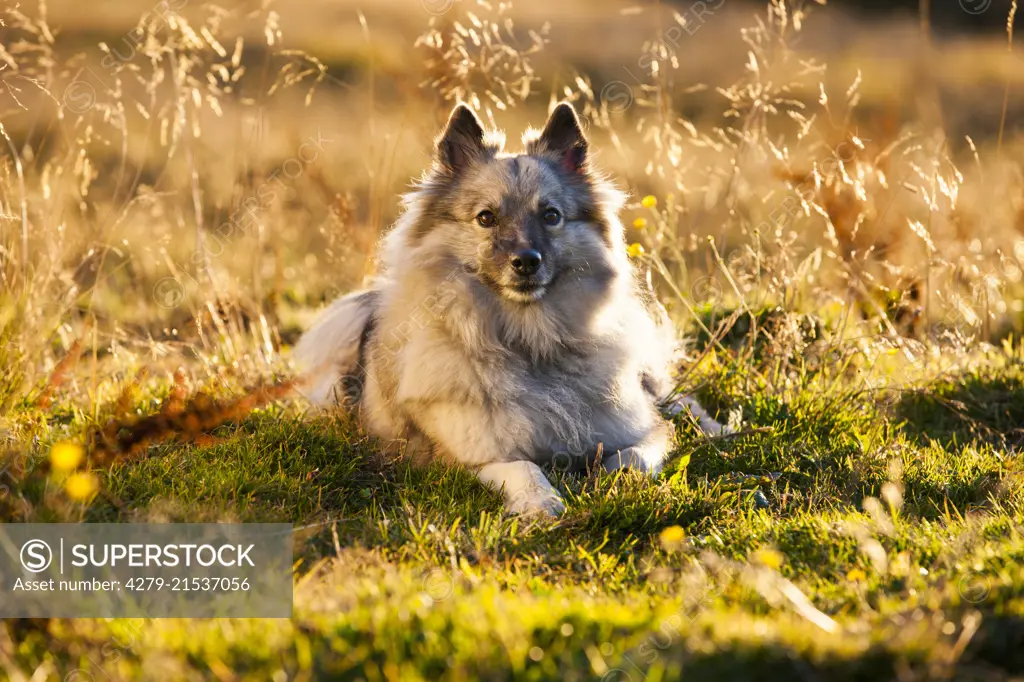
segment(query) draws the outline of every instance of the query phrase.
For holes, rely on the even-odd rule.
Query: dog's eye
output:
[[[493,212],[485,210],[478,214],[476,219],[479,225],[486,228],[493,227],[496,222],[496,217]]]
[[[562,216],[559,211],[553,208],[548,208],[543,215],[543,219],[546,224],[550,226],[554,226],[560,223],[562,219]]]

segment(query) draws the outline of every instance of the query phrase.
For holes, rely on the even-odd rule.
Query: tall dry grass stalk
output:
[[[1009,76],[1007,77],[1004,89],[1004,93],[999,128],[997,143],[997,154],[1001,155],[1009,100],[1010,84]],[[1012,54],[1013,50],[1013,34],[1014,22],[1018,6],[1017,0],[1012,0],[1006,24],[1007,40],[1007,51]]]

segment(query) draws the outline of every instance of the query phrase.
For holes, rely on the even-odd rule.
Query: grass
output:
[[[358,679],[664,679],[684,672],[697,678],[988,679],[1024,674],[1024,482],[1020,450],[987,436],[1005,432],[1006,406],[1024,402],[1024,349],[1009,347],[975,358],[971,368],[893,396],[858,390],[848,379],[824,384],[811,372],[798,377],[786,396],[770,388],[747,392],[743,367],[720,366],[715,381],[719,406],[741,409],[747,435],[709,442],[681,419],[671,465],[656,481],[633,474],[555,475],[569,509],[559,521],[531,521],[502,515],[500,497],[462,470],[439,464],[417,469],[402,459],[385,458],[344,415],[306,415],[300,402],[278,402],[216,428],[211,444],[162,443],[103,472],[105,494],[88,504],[45,502],[61,494],[52,475],[24,490],[24,520],[293,522],[298,530],[295,617],[289,621],[9,621],[2,642],[9,672],[41,670],[60,677],[76,669],[117,679]],[[57,408],[20,414],[44,433],[87,429],[89,416],[62,417]],[[980,407],[958,411],[945,408],[953,402]],[[153,398],[137,406],[150,412],[159,407]]]
[[[295,617],[287,620],[8,619],[0,630],[0,676],[13,680],[603,679],[994,680],[1024,678],[1024,345],[1024,149],[1014,116],[1020,76],[1012,35],[964,40],[922,36],[917,23],[862,24],[802,0],[771,0],[760,14],[731,3],[679,43],[668,38],[684,28],[658,2],[624,9],[610,3],[541,3],[427,2],[419,15],[402,2],[340,3],[336,22],[306,0],[252,11],[188,2],[155,19],[149,2],[100,14],[58,0],[0,9],[0,522],[290,522],[296,526]],[[741,432],[710,441],[678,416],[671,460],[661,476],[550,473],[568,508],[558,521],[506,517],[499,494],[450,464],[417,467],[380,449],[349,415],[313,413],[293,393],[288,349],[322,303],[372,277],[375,243],[399,211],[398,195],[429,159],[431,138],[456,97],[516,135],[564,96],[584,114],[599,164],[632,193],[623,215],[633,260],[690,344],[679,361],[679,385]],[[53,455],[67,441],[84,444],[85,460],[62,472]]]

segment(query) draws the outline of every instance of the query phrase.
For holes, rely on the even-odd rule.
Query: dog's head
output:
[[[590,170],[588,143],[573,107],[563,102],[554,109],[542,131],[524,136],[525,153],[503,154],[501,138],[486,134],[479,120],[467,106],[457,105],[437,142],[435,163],[422,188],[419,220],[413,238],[437,242],[454,255],[457,262],[495,294],[510,302],[527,305],[542,301],[561,281],[585,282],[589,289],[607,283],[620,268],[614,263],[622,240],[617,228],[617,193]]]

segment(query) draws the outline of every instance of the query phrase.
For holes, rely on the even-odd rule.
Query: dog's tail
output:
[[[321,315],[314,326],[305,333],[293,349],[293,359],[303,381],[301,391],[311,401],[322,406],[331,405],[346,398],[356,398],[365,378],[365,347],[373,329],[375,312],[378,304],[379,292],[373,288],[348,294],[333,302]]]

